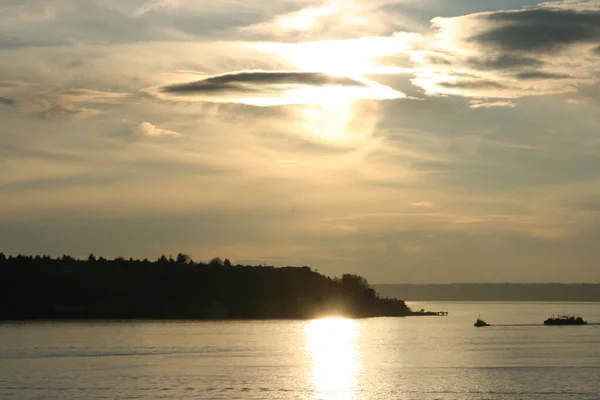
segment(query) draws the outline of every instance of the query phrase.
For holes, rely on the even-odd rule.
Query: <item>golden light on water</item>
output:
[[[357,340],[359,336],[358,322],[354,320],[332,318],[326,319],[314,320],[308,323],[305,329],[306,345],[306,350],[312,359],[312,379],[316,390],[315,398],[331,400],[338,399],[355,399],[355,395],[360,364]]]

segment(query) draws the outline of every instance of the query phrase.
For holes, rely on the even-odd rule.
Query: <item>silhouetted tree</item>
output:
[[[190,262],[191,258],[188,254],[180,253],[179,253],[177,257],[176,262],[180,264],[187,264]]]
[[[369,288],[369,285],[367,279],[361,276],[353,274],[344,274],[341,281],[343,285],[355,286],[367,289]]]
[[[88,261],[91,262],[95,262],[96,260],[95,256],[93,256],[95,255],[91,253],[88,257]]]
[[[212,266],[222,266],[223,264],[223,262],[221,258],[220,257],[216,257],[212,259],[211,259],[209,263]]]
[[[232,264],[231,263],[229,259],[227,258],[223,261],[223,265],[226,267],[231,267]]]

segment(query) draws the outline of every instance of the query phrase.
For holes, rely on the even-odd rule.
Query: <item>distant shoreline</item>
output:
[[[600,302],[600,284],[586,283],[488,283],[476,284],[456,283],[452,284],[375,284],[371,286],[383,296],[393,297],[400,296],[406,301],[494,301],[537,302]]]

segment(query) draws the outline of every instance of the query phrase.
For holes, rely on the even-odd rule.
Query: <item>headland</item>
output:
[[[44,256],[6,256],[0,253],[0,319],[46,319],[195,319],[307,319],[328,316],[341,316],[355,318],[390,316],[396,317],[432,314],[422,311],[413,311],[401,300],[380,297],[363,276],[345,274],[338,278],[327,277],[306,267],[286,267],[233,265],[229,260],[216,258],[206,263],[193,261],[183,253],[174,258],[162,256],[155,261],[118,258],[111,260],[91,255],[84,260],[66,256],[55,258]]]

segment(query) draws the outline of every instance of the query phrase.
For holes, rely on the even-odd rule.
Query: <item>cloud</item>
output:
[[[70,89],[58,89],[47,86],[8,81],[10,82],[0,82],[0,96],[2,104],[15,104],[25,113],[39,113],[45,118],[67,118],[71,117],[81,119],[95,116],[105,113],[100,107],[108,107],[123,104],[128,101],[130,95],[126,93],[105,92],[96,90],[76,88]]]
[[[53,105],[42,113],[44,118],[48,119],[61,118],[68,118],[83,119],[100,115],[104,113],[103,111],[97,109],[93,109],[82,107],[77,107],[70,105]]]
[[[504,107],[514,107],[517,105],[516,104],[510,101],[495,101],[489,102],[481,100],[471,100],[470,103],[470,108],[475,109],[481,108]]]
[[[87,89],[75,88],[77,89],[72,89],[60,90],[56,92],[56,95],[62,98],[63,100],[71,102],[93,103],[112,104],[121,104],[125,102],[130,95],[126,93],[121,93],[109,92]]]
[[[412,60],[421,66],[413,83],[422,88],[429,94],[447,94],[478,98],[512,99],[528,96],[550,95],[575,92],[597,80],[600,73],[600,66],[593,54],[600,41],[600,7],[590,7],[590,2],[565,2],[559,8],[554,1],[537,7],[518,10],[487,12],[448,18],[437,17],[431,21],[436,32],[436,39],[429,41],[426,50],[413,51]]]
[[[502,70],[519,69],[525,67],[542,67],[545,63],[537,58],[528,57],[512,54],[501,54],[491,58],[472,58],[466,60],[466,64],[474,69],[493,70]]]
[[[375,0],[367,1],[357,0],[349,1],[331,0],[329,1],[299,1],[294,4],[301,7],[286,13],[278,13],[267,20],[244,26],[238,28],[236,33],[255,39],[274,41],[282,43],[296,43],[308,41],[346,39],[353,39],[376,36],[387,36],[396,31],[411,32],[421,32],[426,30],[426,26],[422,22],[399,9],[393,7],[411,4],[406,0]]]
[[[24,1],[15,1],[5,0],[3,3],[2,10],[0,13],[0,26],[16,22],[23,23],[32,23],[54,19],[55,16],[54,9],[54,5],[52,2],[32,1],[22,2]]]
[[[15,100],[10,98],[0,97],[0,104],[9,105],[13,105],[15,104]]]
[[[129,1],[107,0],[29,0],[25,1],[3,0],[0,12],[0,48],[11,48],[36,47],[79,44],[91,44],[107,43],[114,44],[180,40],[185,41],[196,41],[202,39],[220,39],[244,36],[235,28],[259,24],[282,14],[289,14],[304,8],[318,7],[321,1],[317,0],[282,0],[275,2],[259,0],[195,1],[167,0],[133,0]]]
[[[528,9],[530,10],[499,12],[489,13],[480,15],[477,19],[487,25],[484,31],[470,37],[466,40],[501,50],[523,52],[554,52],[566,46],[579,43],[592,43],[600,39],[600,10],[584,12],[571,10]]]
[[[436,204],[432,202],[424,201],[420,201],[422,202],[415,202],[411,204],[411,206],[419,208],[430,209],[436,208]]]
[[[210,76],[195,81],[166,85],[151,89],[150,92],[162,99],[169,99],[177,101],[197,101],[228,102],[264,106],[291,104],[304,104],[319,103],[325,101],[341,101],[349,99],[384,99],[403,98],[404,94],[361,77],[334,76],[320,72],[290,71],[257,71],[242,71]]]
[[[567,104],[577,105],[584,104],[584,100],[583,99],[579,99],[570,98],[566,99],[566,101]]]
[[[164,137],[169,137],[173,138],[181,136],[181,134],[173,130],[161,129],[149,122],[143,122],[136,127],[136,133],[143,136],[148,137],[155,138]]]
[[[583,11],[595,11],[600,9],[600,3],[596,0],[562,0],[558,1],[554,1],[544,2],[540,4],[540,6],[552,9],[565,9]]]
[[[179,7],[181,4],[180,0],[154,0],[150,1],[134,10],[133,15],[137,17],[140,17],[144,15],[157,10],[168,9],[173,9]]]
[[[524,71],[515,75],[516,78],[520,80],[547,80],[568,79],[573,77],[567,74],[556,73],[552,73],[540,71]]]
[[[309,7],[286,14],[277,16],[269,21],[256,24],[240,28],[240,32],[259,34],[271,34],[275,31],[285,32],[294,31],[304,31],[309,30],[322,21],[326,17],[336,14],[340,11],[340,5],[328,4],[320,7]]]
[[[476,80],[466,79],[464,80],[457,80],[453,82],[441,82],[439,85],[442,87],[450,89],[471,89],[475,90],[482,89],[503,89],[507,87],[498,82],[490,80]]]
[[[226,92],[252,92],[260,89],[259,87],[264,85],[269,86],[287,85],[302,86],[335,86],[358,87],[366,87],[365,83],[346,77],[338,77],[316,72],[284,71],[246,71],[215,76],[188,83],[166,86],[163,91],[169,93],[203,93]]]

